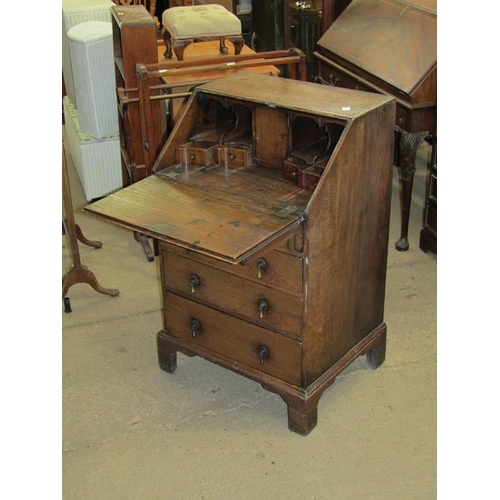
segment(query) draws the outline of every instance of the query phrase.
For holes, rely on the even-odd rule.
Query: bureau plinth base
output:
[[[200,356],[223,367],[261,383],[264,389],[279,395],[287,405],[289,430],[300,435],[307,435],[313,430],[317,423],[319,401],[325,390],[335,382],[336,376],[360,356],[366,355],[368,365],[373,369],[377,368],[385,361],[386,345],[386,326],[383,322],[310,385],[306,388],[297,387],[260,372],[250,367],[246,367],[201,348],[194,350],[184,346],[180,340],[172,337],[164,330],[159,331],[157,335],[158,361],[161,369],[172,374],[176,371],[177,363],[177,352],[190,356]]]
[[[157,336],[158,359],[160,368],[165,371],[172,374],[174,373],[177,367],[177,349],[165,339],[163,337],[161,334],[163,332],[159,332]]]

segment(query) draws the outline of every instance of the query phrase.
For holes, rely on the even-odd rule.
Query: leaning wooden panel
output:
[[[333,383],[337,375],[357,357],[366,353],[370,367],[377,368],[385,359],[386,327],[383,314],[389,221],[391,173],[395,100],[391,97],[244,73],[197,87],[156,162],[154,175],[85,208],[87,213],[159,239],[160,271],[163,293],[164,324],[158,335],[158,358],[161,369],[174,373],[177,352],[199,356],[255,380],[282,397],[287,405],[289,430],[306,435],[316,426],[318,402],[324,390]],[[284,269],[293,270],[293,277],[280,276]]]

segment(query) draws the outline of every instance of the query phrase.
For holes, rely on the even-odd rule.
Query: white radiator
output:
[[[111,0],[62,0],[62,57],[63,75],[67,94],[73,103],[77,106],[77,102],[75,96],[72,70],[67,33],[69,29],[78,24],[91,20],[111,22],[111,7],[116,4]]]
[[[63,103],[65,126],[69,152],[74,163],[87,201],[106,196],[123,187],[119,132],[105,138],[95,138],[82,131],[79,122],[78,113],[68,96],[64,96]]]

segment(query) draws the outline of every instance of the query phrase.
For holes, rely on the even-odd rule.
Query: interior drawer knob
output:
[[[269,357],[269,352],[268,348],[262,345],[259,345],[257,349],[260,361],[260,364],[264,364],[265,362]]]
[[[257,265],[258,273],[257,277],[260,279],[261,277],[262,279],[262,274],[267,268],[267,263],[265,259],[261,258],[259,260],[258,258],[256,265]]]
[[[259,317],[262,318],[263,318],[263,314],[264,312],[269,310],[269,306],[268,302],[264,299],[259,299],[258,302]]]
[[[202,328],[201,325],[200,321],[194,318],[192,318],[191,321],[191,325],[192,337],[194,338],[201,333]]]
[[[191,287],[191,293],[195,293],[195,287],[198,287],[200,284],[201,283],[199,277],[195,274],[191,274],[189,281],[189,283]]]

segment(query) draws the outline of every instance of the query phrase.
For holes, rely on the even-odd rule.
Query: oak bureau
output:
[[[264,388],[281,396],[288,406],[288,429],[306,435],[316,426],[318,402],[323,392],[354,359],[365,354],[372,369],[384,362],[386,338],[384,306],[392,169],[393,129],[396,109],[393,97],[247,73],[242,73],[197,87],[155,162],[153,175],[86,207],[84,212],[158,239],[163,303],[163,325],[157,336],[159,366],[169,373],[175,372],[177,351],[190,356],[197,355],[259,382]]]

